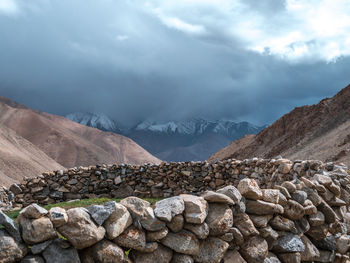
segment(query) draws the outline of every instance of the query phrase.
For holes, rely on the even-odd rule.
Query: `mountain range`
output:
[[[4,97],[0,97],[0,185],[6,185],[25,176],[34,176],[48,170],[54,170],[79,166],[85,166],[105,163],[109,164],[118,163],[130,163],[134,164],[153,163],[160,163],[160,160],[152,155],[132,140],[124,136],[110,132],[106,132],[79,124],[63,117],[49,114],[28,108]]]
[[[79,123],[85,125],[103,130],[122,134],[132,139],[158,158],[167,161],[190,161],[205,160],[211,155],[223,147],[227,146],[232,140],[238,139],[247,134],[254,134],[262,130],[265,126],[258,126],[245,122],[241,122],[237,123],[229,120],[223,120],[213,121],[200,118],[196,118],[180,121],[161,122],[146,120],[130,128],[125,128],[104,114],[88,113],[77,112],[67,115],[66,118]]]
[[[349,166],[350,164],[350,85],[343,89],[332,98],[326,98],[314,105],[298,107],[282,117],[256,135],[248,135],[238,140],[234,141],[228,146],[211,156],[209,160],[219,159],[220,160],[234,158],[239,159],[255,157],[271,158],[279,155],[291,159],[315,159],[325,161],[329,161],[342,162]]]

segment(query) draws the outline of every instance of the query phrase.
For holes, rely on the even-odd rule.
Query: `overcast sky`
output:
[[[0,0],[0,94],[37,109],[52,113],[64,115],[77,111],[102,112],[126,124],[130,125],[144,119],[176,120],[198,116],[213,119],[245,120],[258,124],[270,123],[297,106],[316,103],[324,97],[331,96],[350,83],[350,0],[146,0]]]

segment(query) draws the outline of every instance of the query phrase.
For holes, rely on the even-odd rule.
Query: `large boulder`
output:
[[[119,245],[119,246],[138,250],[142,250],[146,245],[146,236],[144,231],[133,226],[127,228],[124,232],[114,239],[113,242],[114,242]]]
[[[155,215],[160,219],[167,222],[171,222],[172,218],[177,215],[180,214],[184,211],[185,207],[183,200],[180,197],[176,196],[175,197],[167,198],[156,202],[154,210]]]
[[[78,249],[82,249],[93,245],[99,241],[102,240],[105,234],[105,229],[100,226],[96,226],[94,222],[91,219],[89,214],[86,209],[82,208],[72,208],[67,211],[68,218],[68,222],[57,229],[61,235],[65,237],[70,242]]]
[[[103,225],[106,230],[106,235],[108,239],[113,239],[120,235],[124,230],[132,224],[132,218],[127,208],[122,205],[112,201],[113,202],[108,202],[108,205],[109,211],[112,211],[104,222]]]
[[[123,205],[128,209],[131,215],[134,222],[135,223],[139,223],[143,226],[142,227],[149,231],[157,231],[162,229],[165,227],[165,223],[157,218],[155,217],[154,212],[150,205],[150,203],[146,201],[136,197],[128,197],[119,202]]]
[[[111,214],[115,211],[115,206],[114,201],[110,201],[112,202],[108,202],[103,205],[92,205],[88,207],[87,208],[90,214],[93,219],[98,225],[102,225],[105,221],[105,220],[109,218]]]
[[[257,200],[262,199],[262,193],[257,183],[254,179],[244,178],[246,179],[240,180],[240,181],[237,188],[242,195],[248,199]]]
[[[199,242],[195,235],[189,231],[183,230],[177,233],[168,233],[168,235],[163,239],[160,242],[164,245],[179,253],[190,255],[197,255],[199,252]]]
[[[57,239],[51,243],[44,251],[42,254],[46,262],[59,263],[80,263],[79,255],[78,254],[77,250],[64,240],[58,239]]]
[[[237,188],[231,185],[227,186],[226,186],[218,190],[217,189],[217,193],[219,193],[224,194],[232,199],[235,203],[239,203],[241,201],[242,197],[241,193],[239,192]]]
[[[18,261],[26,255],[27,251],[27,250],[26,246],[22,243],[18,242],[10,235],[5,231],[1,229],[0,230],[0,263],[9,263]]]
[[[252,263],[259,263],[263,262],[268,253],[268,245],[264,238],[263,238],[259,236],[253,236],[246,240],[246,241],[241,247],[240,252],[241,254],[247,262]]]
[[[185,206],[185,209],[184,214],[186,222],[189,223],[199,224],[203,223],[208,213],[208,205],[207,201],[204,200],[204,198],[186,194],[181,194],[180,196],[184,202]]]
[[[49,210],[49,217],[51,221],[56,228],[61,226],[68,222],[68,218],[67,214],[65,210],[65,209],[58,207],[54,207]]]
[[[21,210],[20,215],[29,219],[37,219],[48,214],[48,211],[45,209],[36,204],[32,204]]]
[[[216,203],[221,203],[230,205],[234,205],[235,203],[231,198],[226,195],[221,193],[217,193],[212,191],[206,191],[202,196],[207,202]]]
[[[226,204],[210,203],[209,206],[209,212],[206,221],[209,227],[210,235],[222,235],[224,234],[232,227],[233,223],[233,215],[232,211],[228,205]]]
[[[222,258],[223,258],[225,253],[229,246],[230,245],[226,242],[218,238],[212,237],[208,238],[200,241],[199,247],[199,251],[198,255],[195,255],[194,258],[195,262],[206,263],[217,263],[221,262]]]
[[[302,252],[305,250],[305,246],[299,236],[289,233],[286,234],[278,238],[276,243],[273,248],[273,251],[283,253]]]
[[[152,253],[148,253],[140,252],[136,250],[132,250],[130,254],[130,258],[131,258],[133,263],[156,263],[154,262],[161,263],[170,263],[171,259],[172,259],[173,251],[170,249],[159,244],[157,249],[153,252]]]
[[[5,214],[0,210],[0,225],[2,225],[11,236],[18,242],[22,241],[21,236],[19,230],[17,226],[12,219]]]

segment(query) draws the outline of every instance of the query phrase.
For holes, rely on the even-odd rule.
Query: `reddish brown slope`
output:
[[[81,125],[62,117],[44,113],[39,111],[32,110],[0,96],[0,125],[8,127],[43,151],[50,157],[65,167],[69,167],[105,163],[122,163],[141,164],[147,162],[159,164],[160,160],[153,156],[129,138],[113,133],[109,133]]]
[[[214,154],[210,159],[247,158],[256,156],[268,158],[280,155],[284,157],[298,159],[320,159],[324,161],[331,160],[342,161],[350,165],[349,155],[347,153],[350,146],[350,140],[347,139],[350,134],[350,84],[332,98],[327,98],[312,106],[305,106],[296,108],[256,135],[252,135],[233,142],[227,147]]]

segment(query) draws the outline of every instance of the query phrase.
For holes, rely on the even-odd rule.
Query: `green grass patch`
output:
[[[112,201],[120,202],[123,199],[111,198],[93,198],[89,199],[83,199],[74,201],[62,202],[53,204],[49,204],[44,206],[43,207],[48,210],[52,208],[53,207],[61,207],[65,209],[67,209],[79,207],[87,207],[91,205],[100,204],[104,204],[105,202]],[[15,210],[6,213],[10,218],[14,219],[18,217],[20,210]],[[154,204],[158,201],[162,199],[163,198],[141,198],[151,203],[152,206]]]

